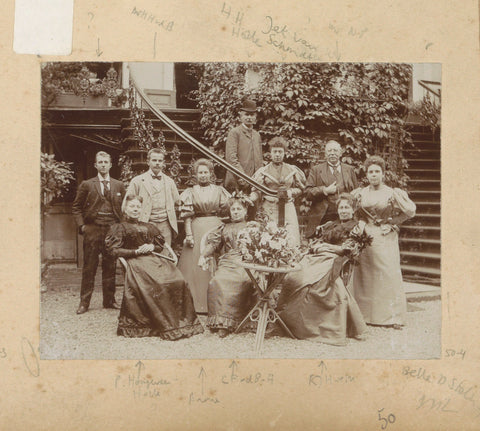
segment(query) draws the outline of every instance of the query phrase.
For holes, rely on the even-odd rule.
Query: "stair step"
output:
[[[441,240],[437,239],[419,238],[400,238],[400,242],[411,243],[423,243],[435,245],[441,245]]]
[[[407,168],[406,170],[405,168],[405,172],[410,178],[410,180],[417,179],[417,178],[422,179],[440,179],[441,175],[441,170],[439,169],[429,169],[427,168],[423,169]]]
[[[401,225],[400,230],[400,234],[401,238],[399,239],[405,238],[428,239],[440,239],[441,231],[440,226],[436,225]]]
[[[440,270],[441,269],[428,267],[411,265],[406,265],[402,264],[401,267],[402,271],[414,272],[433,275],[440,276],[441,274]]]
[[[441,249],[441,241],[438,239],[418,238],[400,237],[400,243],[401,251],[419,252],[434,253],[440,253]]]
[[[436,259],[440,260],[441,258],[441,254],[439,253],[432,253],[412,251],[401,251],[401,256],[415,257],[419,258]]]
[[[403,229],[409,229],[420,230],[422,229],[430,231],[436,231],[440,232],[440,227],[438,226],[429,226],[413,225],[409,225],[411,224],[405,225],[401,225],[402,230]]]
[[[419,213],[426,214],[440,214],[441,209],[440,202],[431,201],[431,202],[418,201],[414,201],[416,205],[418,214]]]
[[[415,222],[425,226],[431,226],[440,225],[440,222],[441,218],[440,214],[428,213],[417,213],[413,219],[411,219]]]
[[[422,185],[427,185],[434,184],[439,186],[441,184],[441,180],[440,179],[420,178],[413,178],[415,179],[411,179],[410,182],[411,183]]]
[[[432,169],[436,168],[440,169],[440,159],[438,158],[418,159],[420,158],[407,158],[408,167],[411,168],[421,169],[422,168]]]
[[[404,150],[404,156],[408,159],[426,159],[431,158],[436,159],[440,159],[441,155],[441,153],[440,149],[430,149],[420,148],[416,148],[407,150]]]
[[[441,194],[440,190],[411,190],[410,192],[409,190],[409,195],[414,195],[422,197],[427,197],[428,195],[432,195],[437,197],[439,200]]]

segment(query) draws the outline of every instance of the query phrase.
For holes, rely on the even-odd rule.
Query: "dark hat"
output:
[[[257,108],[256,104],[254,101],[247,99],[246,98],[243,102],[241,108],[240,106],[240,111],[252,112],[256,112]]]

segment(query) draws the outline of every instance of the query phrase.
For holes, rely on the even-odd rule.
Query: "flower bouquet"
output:
[[[275,222],[270,221],[266,222],[249,222],[246,227],[238,232],[237,237],[242,260],[249,263],[257,264],[275,268],[282,266],[289,266],[294,267],[296,263],[300,260],[301,255],[298,247],[293,247],[288,244],[288,233],[285,227],[278,227]]]
[[[358,258],[363,250],[368,246],[372,244],[373,237],[367,234],[364,229],[361,228],[360,225],[356,225],[350,232],[347,239],[343,242],[341,246],[343,250],[343,255],[348,257],[348,260],[355,264],[358,264]]]

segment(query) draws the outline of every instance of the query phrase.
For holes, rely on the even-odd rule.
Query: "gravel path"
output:
[[[254,358],[254,334],[246,333],[231,335],[224,339],[220,339],[207,330],[202,334],[187,339],[175,341],[166,341],[156,338],[124,338],[116,335],[118,310],[102,308],[102,295],[98,276],[89,311],[82,315],[76,315],[79,299],[80,271],[72,266],[56,265],[48,269],[43,280],[48,289],[41,294],[41,338],[40,345],[41,359],[182,359],[205,358]],[[441,300],[410,303],[406,327],[401,331],[371,326],[365,340],[361,341],[350,339],[347,345],[342,347],[276,336],[265,339],[262,358],[376,359],[428,359],[439,358],[441,353]],[[122,288],[117,286],[117,303],[121,302]],[[200,315],[200,320],[205,323],[206,318]],[[120,275],[117,282],[121,283]]]

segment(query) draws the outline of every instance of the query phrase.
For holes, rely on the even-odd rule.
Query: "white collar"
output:
[[[98,178],[100,182],[105,181],[111,182],[110,181],[110,177],[108,173],[106,177],[102,177],[102,176],[99,172],[98,177]]]
[[[335,170],[337,170],[341,168],[341,164],[340,162],[336,165],[335,166],[327,162],[327,163],[330,168],[330,169]]]

